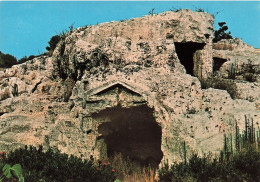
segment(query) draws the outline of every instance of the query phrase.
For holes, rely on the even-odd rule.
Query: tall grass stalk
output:
[[[121,182],[140,182],[138,181],[145,182],[155,182],[153,181],[157,180],[156,173],[157,169],[153,168],[149,166],[148,167],[142,166],[137,162],[130,160],[130,158],[129,157],[125,157],[121,154],[123,153],[116,153],[106,162],[109,162],[110,161],[112,166]]]

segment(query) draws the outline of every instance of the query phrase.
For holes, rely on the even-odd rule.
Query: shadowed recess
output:
[[[226,62],[228,61],[225,59],[213,57],[213,72],[218,71],[219,71],[220,67]]]
[[[153,115],[153,110],[145,105],[141,105],[143,106],[139,106],[128,108],[123,108],[119,106],[112,108],[106,109],[98,113],[93,115],[94,119],[102,123],[98,128],[98,132],[102,135],[98,139],[104,142],[103,148],[106,147],[106,149],[101,149],[101,151],[106,151],[108,159],[112,157],[114,153],[122,153],[123,157],[128,157],[135,163],[139,165],[144,166],[158,167],[159,164],[163,156],[161,149],[161,140],[162,132],[161,127],[157,124]]]
[[[182,43],[175,42],[175,49],[178,57],[182,65],[185,67],[187,74],[194,76],[194,63],[193,56],[196,51],[199,50],[203,49],[203,48],[205,44],[201,43],[190,42]]]

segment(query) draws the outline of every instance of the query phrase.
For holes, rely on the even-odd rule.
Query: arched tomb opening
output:
[[[100,149],[102,157],[112,158],[114,154],[121,153],[124,158],[128,158],[134,163],[142,167],[149,166],[156,168],[158,167],[160,163],[163,156],[161,149],[161,145],[162,129],[155,120],[153,114],[153,110],[146,105],[135,106],[128,108],[123,108],[120,104],[117,106],[112,108],[108,108],[103,110],[98,113],[91,115],[97,122],[101,123],[98,127],[98,131],[100,135],[98,138],[99,141],[104,141]]]

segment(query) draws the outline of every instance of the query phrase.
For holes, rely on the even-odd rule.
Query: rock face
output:
[[[253,47],[248,45],[244,43],[239,39],[233,39],[229,40],[223,40],[213,45],[213,72],[217,73],[220,76],[224,78],[230,78],[235,79],[236,85],[239,93],[238,98],[256,102],[256,105],[260,106],[260,84],[259,86],[260,78],[260,55],[255,51]]]
[[[88,158],[91,154],[96,158],[111,157],[114,152],[119,152],[144,165],[153,163],[155,166],[167,161],[171,163],[183,160],[184,140],[188,157],[195,152],[201,154],[209,152],[219,152],[223,147],[223,135],[232,136],[235,132],[236,122],[243,129],[245,116],[255,122],[255,128],[259,127],[260,115],[259,102],[259,55],[252,53],[250,48],[243,53],[235,50],[241,48],[240,43],[237,47],[231,43],[232,50],[223,46],[214,45],[212,50],[213,26],[214,20],[210,14],[193,12],[186,10],[178,12],[165,12],[161,14],[117,22],[105,23],[94,26],[79,28],[68,33],[59,43],[51,57],[42,56],[0,72],[0,150],[10,150],[25,145],[42,145],[46,148],[51,147],[66,153]],[[250,58],[253,65],[254,74],[257,78],[254,82],[242,81],[236,84],[241,91],[240,99],[233,100],[226,91],[214,89],[201,89],[200,80],[208,78],[215,72],[225,76],[228,65],[235,59],[238,65]],[[222,64],[215,62],[220,59]]]

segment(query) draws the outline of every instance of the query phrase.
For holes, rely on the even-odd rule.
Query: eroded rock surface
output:
[[[239,39],[232,39],[228,40],[223,40],[213,45],[213,68],[215,64],[215,68],[214,72],[220,76],[227,79],[233,79],[236,84],[239,94],[236,98],[244,99],[250,101],[255,101],[258,106],[260,105],[260,84],[259,86],[260,80],[260,57],[259,53],[257,53],[253,47],[246,44]]]
[[[236,121],[242,131],[244,124],[245,116],[255,122],[255,128],[259,127],[260,116],[259,101],[259,55],[253,53],[250,47],[242,53],[244,49],[239,45],[224,50],[220,48],[212,50],[213,26],[214,21],[212,16],[206,13],[197,13],[186,10],[178,12],[167,12],[157,15],[149,16],[118,22],[105,23],[94,26],[79,28],[70,32],[58,45],[51,57],[42,56],[0,72],[0,150],[10,150],[25,145],[42,145],[46,148],[51,147],[66,153],[88,158],[91,154],[96,158],[107,157],[111,152],[121,152],[143,162],[153,161],[157,164],[167,161],[171,163],[183,160],[183,143],[186,143],[187,157],[194,152],[201,154],[208,152],[219,152],[223,147],[223,137],[224,133],[229,136],[234,135]],[[239,99],[233,100],[226,91],[214,89],[201,89],[200,79],[204,79],[211,76],[213,72],[213,58],[226,59],[224,63],[217,66],[219,74],[225,77],[227,73],[226,68],[236,61],[237,65],[246,65],[251,61],[256,79],[252,82],[245,81],[237,84],[241,94]],[[177,47],[188,52],[182,55],[178,54]],[[239,47],[242,49],[237,52],[233,50]],[[117,141],[119,146],[113,143],[113,139]],[[242,66],[237,71],[243,72]],[[154,147],[154,151],[148,150]]]

